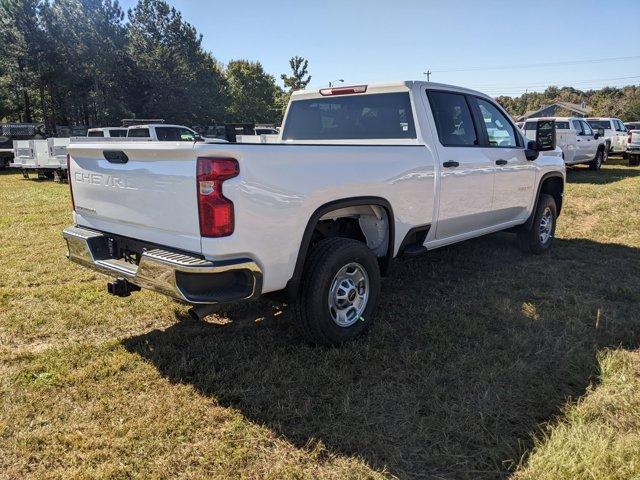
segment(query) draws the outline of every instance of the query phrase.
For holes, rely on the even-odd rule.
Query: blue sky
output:
[[[569,85],[584,89],[640,83],[640,0],[530,0],[526,1],[470,0],[441,1],[333,0],[318,1],[260,0],[169,0],[203,36],[203,47],[224,63],[234,59],[259,60],[265,69],[279,80],[280,73],[289,72],[288,61],[293,54],[308,58],[312,80],[310,87],[325,87],[329,81],[342,78],[346,85],[395,80],[426,79],[422,72],[428,69],[432,71],[431,80],[474,88],[495,96],[502,94],[517,95],[525,91],[542,91],[548,84]],[[528,68],[495,69],[491,67],[532,65],[536,66]],[[120,0],[124,8],[135,5],[135,0]],[[636,57],[618,61],[598,61],[621,57]],[[561,62],[575,62],[568,65],[547,65]]]

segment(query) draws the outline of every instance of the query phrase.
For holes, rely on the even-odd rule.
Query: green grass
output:
[[[204,323],[189,322],[185,307],[147,291],[123,299],[107,296],[103,276],[67,262],[60,230],[71,222],[67,185],[26,180],[13,173],[0,174],[0,478],[345,478],[501,478],[513,475],[519,479],[630,478],[640,476],[640,273],[640,171],[612,159],[600,173],[578,168],[569,172],[565,203],[552,253],[541,256],[525,256],[516,249],[513,235],[497,234],[436,251],[423,258],[398,262],[385,282],[376,323],[367,337],[339,348],[313,348],[299,342],[289,308],[264,301],[228,307]]]

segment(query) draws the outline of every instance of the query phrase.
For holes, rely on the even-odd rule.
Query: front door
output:
[[[575,119],[571,121],[573,127],[576,131],[576,152],[574,157],[574,161],[579,162],[583,162],[591,160],[595,154],[590,156],[594,141],[591,128],[583,121]]]
[[[526,219],[533,199],[536,170],[535,162],[527,160],[524,153],[525,141],[519,133],[504,111],[494,103],[485,98],[471,97],[472,105],[481,121],[483,141],[483,153],[495,167],[495,175],[493,193],[491,222],[495,225]]]
[[[583,120],[580,120],[583,130],[583,141],[582,145],[584,148],[584,160],[587,161],[593,160],[595,157],[597,152],[598,142],[594,137],[595,132],[587,122]]]
[[[473,117],[467,96],[459,93],[441,90],[428,90],[427,95],[437,133],[436,145],[439,161],[440,188],[439,205],[436,232],[436,239],[443,239],[472,232],[491,225],[491,206],[495,168],[489,158],[484,155],[481,145],[479,131]]]

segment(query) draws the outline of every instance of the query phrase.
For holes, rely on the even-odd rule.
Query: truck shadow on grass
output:
[[[567,182],[575,184],[598,184],[600,185],[614,183],[630,177],[635,177],[640,176],[640,167],[629,167],[627,161],[620,158],[609,158],[607,164],[603,166],[601,170],[597,171],[593,171],[582,165],[573,166],[567,168]]]
[[[153,362],[161,373],[173,382],[190,384],[223,405],[239,409],[249,420],[267,426],[298,447],[311,448],[320,443],[333,453],[361,458],[371,466],[404,478],[502,478],[512,470],[530,447],[540,425],[558,415],[568,400],[582,395],[589,384],[597,381],[597,350],[607,346],[637,348],[640,338],[636,307],[640,301],[640,249],[581,240],[556,240],[552,253],[541,256],[525,256],[516,249],[513,235],[497,234],[430,253],[422,258],[398,262],[384,284],[375,326],[365,338],[339,348],[317,348],[304,345],[296,335],[289,309],[264,301],[231,307],[221,312],[216,323],[180,322],[165,330],[157,330],[123,341],[126,348]]]

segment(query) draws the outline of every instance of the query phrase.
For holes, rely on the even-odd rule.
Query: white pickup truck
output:
[[[556,139],[557,145],[562,151],[564,161],[566,165],[587,164],[591,170],[599,170],[608,157],[608,151],[605,138],[595,131],[591,127],[584,119],[575,117],[542,117],[528,119],[524,126],[525,136],[530,139],[534,139],[538,122],[553,120],[555,124]]]
[[[608,153],[622,153],[626,151],[627,133],[627,129],[622,121],[617,118],[599,117],[594,117],[585,119],[590,126],[594,131],[601,131],[602,135],[609,146]]]
[[[362,335],[372,322],[381,286],[381,276],[387,273],[395,257],[419,255],[433,249],[489,233],[508,229],[517,233],[518,243],[526,252],[541,253],[550,247],[562,205],[566,169],[560,155],[540,155],[539,151],[555,151],[553,122],[538,122],[538,140],[529,142],[500,106],[483,93],[447,85],[412,81],[295,92],[292,96],[277,144],[208,144],[193,142],[84,142],[69,145],[70,179],[75,224],[64,230],[70,260],[117,278],[107,285],[111,293],[124,296],[140,288],[151,289],[192,305],[191,314],[199,318],[211,312],[213,304],[251,299],[263,294],[295,304],[297,323],[303,335],[314,344],[337,344]]]
[[[95,137],[114,138],[118,138],[127,137],[128,129],[125,127],[100,127],[98,128],[92,128],[88,129],[87,133],[87,137]]]
[[[627,142],[625,154],[628,158],[629,166],[640,166],[640,122],[631,122],[626,125],[628,129]]]

